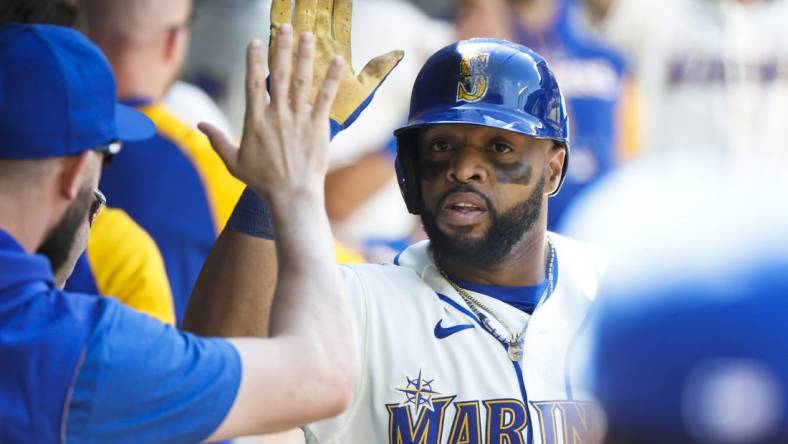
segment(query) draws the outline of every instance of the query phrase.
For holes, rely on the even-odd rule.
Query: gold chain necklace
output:
[[[488,331],[501,342],[507,344],[507,350],[509,358],[515,362],[519,362],[522,358],[524,337],[530,318],[526,322],[522,330],[516,334],[501,319],[495,312],[449,278],[446,272],[436,261],[435,264],[439,272],[451,286],[462,298]],[[554,288],[553,281],[555,250],[552,242],[549,237],[546,237],[549,249],[549,253],[547,265],[547,284],[533,312],[535,312],[553,292]],[[490,324],[487,316],[482,312],[486,312],[508,331],[510,338],[505,338],[494,329]]]

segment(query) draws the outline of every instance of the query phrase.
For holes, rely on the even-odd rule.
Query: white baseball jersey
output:
[[[640,101],[640,119],[643,147],[648,153],[663,153],[667,150],[707,149],[748,157],[757,154],[769,155],[773,161],[787,160],[788,126],[784,123],[788,111],[788,33],[784,30],[788,14],[788,0],[771,0],[752,4],[731,0],[616,0],[604,27],[604,32],[611,42],[625,49],[634,66],[642,97]]]
[[[485,329],[463,299],[441,275],[432,260],[427,241],[412,246],[400,255],[394,264],[344,266],[344,273],[354,308],[354,324],[360,368],[353,403],[345,413],[334,419],[314,424],[306,428],[307,441],[326,443],[510,443],[561,443],[588,442],[599,433],[598,417],[586,394],[579,391],[569,358],[596,292],[600,265],[591,249],[568,238],[550,233],[557,256],[553,294],[531,315],[489,296],[470,292],[514,331],[519,332],[529,322],[524,339],[524,356],[520,363],[510,359],[505,345]],[[505,337],[509,336],[505,327],[490,318],[490,325]]]

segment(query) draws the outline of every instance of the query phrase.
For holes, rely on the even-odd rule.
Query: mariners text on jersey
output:
[[[510,359],[505,345],[493,336],[442,276],[433,262],[426,241],[411,247],[398,258],[397,265],[358,265],[343,267],[354,308],[354,324],[360,368],[354,401],[350,409],[335,419],[310,425],[306,430],[308,442],[335,443],[506,443],[589,443],[601,432],[600,416],[582,387],[572,358],[578,332],[582,330],[596,290],[601,262],[594,249],[550,232],[559,264],[554,293],[532,316],[492,297],[478,293],[471,293],[494,312],[503,322],[519,331],[527,324],[523,359],[519,363]],[[506,331],[496,320],[487,318],[493,328]]]

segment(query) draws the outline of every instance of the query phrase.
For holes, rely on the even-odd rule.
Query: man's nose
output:
[[[447,171],[447,179],[452,182],[464,183],[475,182],[482,182],[486,181],[487,177],[486,171],[484,167],[483,156],[477,148],[466,146],[458,150],[450,163],[450,167]]]

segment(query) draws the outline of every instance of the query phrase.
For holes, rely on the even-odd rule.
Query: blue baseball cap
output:
[[[120,148],[120,142],[146,139],[155,134],[155,127],[147,117],[131,108],[116,102],[116,87],[109,63],[99,49],[82,34],[70,28],[48,25],[9,24],[0,27],[0,159],[35,159],[73,155],[89,150],[100,150],[114,155]]]

